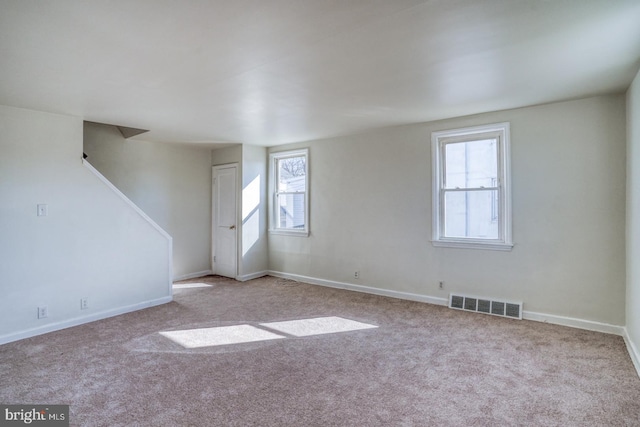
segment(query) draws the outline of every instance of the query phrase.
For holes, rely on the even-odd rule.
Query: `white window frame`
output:
[[[445,247],[498,250],[507,251],[513,248],[512,234],[511,187],[510,162],[510,126],[508,122],[457,129],[432,132],[432,172],[433,176],[432,205],[432,245],[439,247]],[[478,140],[488,136],[497,137],[498,145],[498,180],[496,188],[499,192],[498,215],[498,239],[492,239],[449,237],[444,236],[445,214],[444,210],[445,180],[444,172],[445,153],[444,148],[447,143],[461,142]]]
[[[273,234],[289,235],[294,236],[309,236],[309,183],[310,179],[309,170],[309,151],[306,147],[305,149],[300,149],[271,153],[269,165],[270,169],[270,191],[271,195],[270,224],[269,232]],[[295,192],[295,194],[305,194],[304,203],[305,227],[301,229],[281,228],[277,222],[278,215],[277,210],[279,208],[278,199],[278,168],[277,164],[278,160],[294,157],[300,157],[305,156],[306,167],[305,180],[305,188],[304,192]]]

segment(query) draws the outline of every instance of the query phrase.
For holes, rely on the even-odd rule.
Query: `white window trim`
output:
[[[269,228],[269,233],[274,234],[281,235],[300,236],[305,237],[309,236],[309,183],[310,179],[309,170],[309,148],[270,153],[269,170],[270,182],[269,189],[271,196],[271,207],[269,211],[270,215]],[[278,228],[276,222],[277,215],[276,210],[278,207],[276,187],[277,185],[277,172],[276,161],[280,159],[291,157],[298,157],[304,155],[306,158],[305,193],[305,229],[288,229]]]
[[[510,126],[508,122],[457,129],[433,132],[432,139],[432,245],[438,247],[445,247],[510,251],[513,247],[512,230],[511,185],[510,162]],[[500,133],[498,149],[499,153],[499,173],[501,197],[501,201],[498,214],[500,219],[499,239],[447,238],[442,235],[444,216],[441,190],[444,181],[442,159],[442,148],[444,143],[458,139],[462,141],[473,135],[491,133]]]

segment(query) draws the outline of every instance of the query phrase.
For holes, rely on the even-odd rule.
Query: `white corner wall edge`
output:
[[[174,282],[179,281],[197,278],[213,274],[211,270],[203,270],[205,271],[201,271],[187,274],[175,277],[173,279]]]
[[[137,213],[168,241],[168,247],[169,255],[168,253],[169,269],[168,286],[170,295],[172,295],[173,273],[173,240],[171,236],[123,193],[118,189],[103,175],[85,159],[82,159],[82,164],[90,171]]]
[[[633,364],[639,377],[640,377],[640,353],[637,348],[631,340],[628,334],[626,327],[623,327],[623,337],[629,353]]]
[[[242,275],[236,277],[236,280],[243,282],[247,281],[266,276],[270,274],[269,271],[264,270],[258,272]]]
[[[0,336],[0,345],[32,337],[39,335],[64,329],[111,317],[136,311],[143,309],[168,303],[172,301],[172,296],[168,296],[157,299],[142,302],[127,306],[95,313],[86,316],[78,317],[63,321],[49,324],[17,333]]]
[[[316,285],[359,292],[400,299],[427,303],[444,306],[448,305],[448,298],[442,298],[384,289],[365,286],[342,282],[334,281],[287,273],[269,270],[268,275]]]

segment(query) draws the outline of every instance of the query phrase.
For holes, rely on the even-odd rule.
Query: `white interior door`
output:
[[[213,168],[213,198],[213,218],[212,229],[213,233],[212,252],[212,271],[216,274],[236,279],[237,273],[237,187],[237,165],[230,166],[217,166]]]

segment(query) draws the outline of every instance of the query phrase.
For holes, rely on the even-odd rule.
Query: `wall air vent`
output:
[[[522,319],[522,311],[523,303],[519,302],[508,302],[478,297],[456,294],[458,295],[450,294],[449,303],[449,308],[482,313],[516,319]]]

